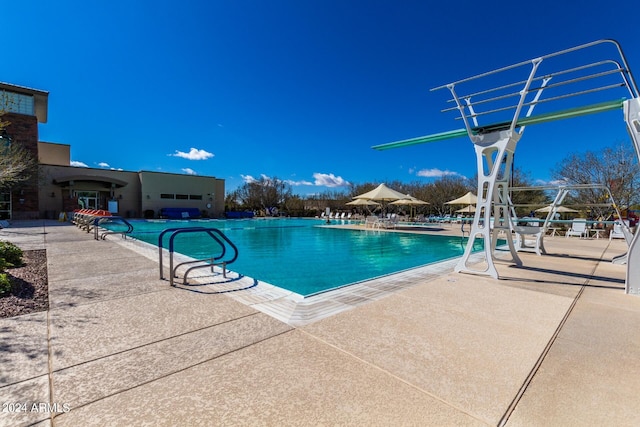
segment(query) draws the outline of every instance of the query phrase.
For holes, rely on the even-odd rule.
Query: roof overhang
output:
[[[112,185],[116,187],[122,187],[127,186],[128,182],[111,177],[106,176],[90,175],[72,175],[70,176],[62,177],[54,179],[54,184],[63,185],[72,185],[78,182],[95,182]]]

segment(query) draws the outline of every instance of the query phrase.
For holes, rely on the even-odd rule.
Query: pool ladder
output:
[[[226,266],[234,262],[238,256],[238,249],[228,237],[217,228],[195,227],[185,227],[181,228],[172,228],[164,230],[158,237],[159,265],[160,279],[164,279],[163,268],[163,237],[170,232],[168,249],[169,253],[170,286],[174,286],[174,278],[177,278],[177,269],[182,266],[190,264],[198,264],[187,269],[184,273],[183,280],[183,284],[187,284],[187,278],[189,273],[193,270],[201,268],[209,268],[213,271],[214,266],[218,265],[222,267],[223,275],[226,279]],[[203,234],[208,235],[221,251],[219,255],[201,259],[183,262],[174,266],[174,254],[175,250],[174,241],[175,237],[184,233]],[[225,258],[227,251],[228,246],[233,252],[231,257]]]
[[[95,240],[105,240],[106,236],[110,234],[121,234],[124,239],[125,237],[133,231],[134,227],[125,219],[119,216],[104,216],[94,218],[92,222]],[[105,224],[108,223],[120,223],[127,227],[127,229],[118,231],[105,229],[100,227],[101,224]],[[90,229],[86,230],[90,232]]]

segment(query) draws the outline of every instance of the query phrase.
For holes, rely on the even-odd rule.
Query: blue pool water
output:
[[[393,233],[370,230],[356,230],[322,227],[323,221],[310,219],[248,219],[242,220],[167,221],[130,221],[134,227],[132,237],[157,246],[159,232],[167,228],[178,227],[214,227],[220,229],[239,248],[239,258],[227,268],[233,271],[287,289],[302,295],[309,295],[361,281],[463,255],[465,241],[458,237],[403,233]],[[205,258],[213,255],[208,251],[214,248],[210,237],[191,234],[185,234],[175,237],[175,251],[194,258]]]

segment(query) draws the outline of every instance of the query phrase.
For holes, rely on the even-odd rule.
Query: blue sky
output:
[[[459,79],[599,39],[610,38],[620,41],[632,69],[640,69],[640,41],[625,10],[602,1],[477,2],[344,0],[194,1],[44,1],[3,1],[2,81],[49,91],[49,121],[40,126],[40,140],[71,145],[72,161],[89,167],[199,174],[226,179],[227,192],[261,175],[290,181],[296,194],[308,194],[341,189],[344,184],[391,180],[429,182],[445,174],[476,175],[476,161],[472,143],[466,138],[379,152],[370,146],[462,127],[453,114],[441,114],[448,93],[428,90]],[[527,128],[516,150],[516,165],[541,182],[550,180],[550,170],[569,153],[595,150],[629,140],[620,111]]]

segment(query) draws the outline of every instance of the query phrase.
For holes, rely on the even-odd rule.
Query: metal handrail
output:
[[[126,235],[131,233],[134,229],[133,225],[126,220],[122,217],[118,216],[104,216],[100,217],[94,217],[93,222],[94,236],[95,240],[105,239],[106,235],[113,234],[121,234],[123,238],[126,238]],[[105,231],[100,235],[99,225],[107,222],[120,222],[127,226],[127,231]]]
[[[601,40],[539,57],[509,66],[433,88],[431,91],[448,88],[453,98],[446,103],[455,102],[455,106],[446,108],[442,111],[459,111],[458,119],[463,121],[470,137],[474,140],[475,129],[487,127],[478,123],[478,117],[513,111],[512,117],[506,127],[513,132],[516,127],[521,127],[520,134],[524,128],[521,120],[530,116],[535,106],[547,102],[619,88],[625,86],[632,97],[638,96],[638,89],[619,44],[613,40]],[[547,59],[592,47],[602,44],[613,44],[617,49],[618,59],[607,59],[575,67],[548,73],[543,71],[541,65]],[[482,85],[492,83],[483,78],[521,67],[530,67],[528,79],[517,82],[481,90],[473,90],[468,94],[460,94],[457,86],[476,80],[483,80]],[[577,72],[583,73],[547,85],[552,78]],[[570,86],[569,93],[555,93],[556,88]],[[602,79],[612,75],[619,75],[620,79],[614,82],[609,80],[603,81]],[[577,85],[588,81],[599,82],[585,88]],[[543,91],[547,93],[554,93],[554,97],[540,98]],[[522,108],[528,106],[529,110],[521,118]],[[516,98],[515,103],[503,102],[511,98]],[[613,69],[603,69],[599,67],[613,65]],[[528,99],[528,95],[536,95],[533,100]],[[531,83],[542,81],[540,86]],[[480,106],[486,107],[483,111],[478,110]],[[520,90],[510,90],[519,86]],[[482,99],[472,99],[479,95]],[[505,88],[509,93],[502,93]]]
[[[234,243],[221,231],[217,228],[197,227],[183,227],[179,228],[170,228],[161,232],[158,238],[159,260],[159,265],[160,279],[164,279],[163,268],[163,238],[167,233],[171,233],[169,240],[169,253],[170,285],[174,287],[173,279],[178,268],[184,265],[208,261],[208,264],[206,264],[192,267],[186,270],[183,279],[183,283],[186,283],[188,273],[192,270],[197,268],[212,267],[219,264],[223,266],[223,276],[226,277],[226,265],[233,263],[238,258],[238,250]],[[219,255],[203,259],[193,260],[180,263],[174,267],[174,262],[173,258],[174,250],[174,240],[176,236],[185,233],[205,233],[211,237],[221,248],[221,252]],[[228,243],[233,250],[233,256],[228,260],[217,262],[226,256],[227,247],[224,242]]]

